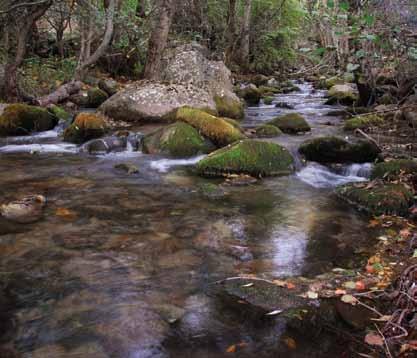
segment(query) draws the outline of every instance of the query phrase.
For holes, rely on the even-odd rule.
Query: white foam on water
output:
[[[201,160],[207,156],[205,155],[200,155],[202,156],[198,156],[187,159],[164,159],[158,160],[151,162],[151,168],[155,169],[160,172],[164,173],[168,172],[170,168],[178,166],[182,166],[193,165],[197,163]]]
[[[348,166],[343,169],[343,175],[348,176],[355,176],[360,177],[369,178],[372,170],[373,165],[370,163],[365,163],[361,164],[352,164]]]
[[[352,174],[346,175],[341,175],[330,171],[327,167],[314,163],[308,165],[301,170],[296,174],[299,179],[304,182],[316,188],[329,188],[353,182],[360,182],[368,180],[364,177],[358,176],[358,170],[355,174],[352,170]]]
[[[63,143],[61,144],[33,144],[11,145],[7,145],[0,148],[0,152],[5,153],[74,153],[78,152],[78,148],[75,144]]]

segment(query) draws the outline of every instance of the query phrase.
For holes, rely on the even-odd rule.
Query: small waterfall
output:
[[[205,155],[201,155],[199,156],[186,159],[162,159],[155,161],[154,160],[151,164],[151,168],[155,169],[160,172],[164,173],[168,172],[170,168],[178,166],[186,166],[193,165],[197,163],[201,160],[207,156]]]
[[[126,152],[131,153],[135,151],[135,150],[132,144],[129,140],[127,140],[126,147]]]
[[[365,163],[361,164],[350,164],[352,165],[342,167],[342,175],[349,177],[358,177],[369,178],[371,174],[372,168],[372,164],[370,163]]]

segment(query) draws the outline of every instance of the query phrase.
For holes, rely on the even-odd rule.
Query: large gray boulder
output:
[[[220,61],[212,61],[206,55],[204,48],[195,44],[189,44],[167,49],[164,54],[161,66],[162,70],[157,81],[139,81],[128,86],[111,97],[100,107],[100,111],[117,120],[123,120],[131,122],[142,122],[163,120],[176,109],[185,106],[201,109],[209,110],[222,116],[236,118],[243,116],[243,105],[233,91],[233,87],[230,70]]]

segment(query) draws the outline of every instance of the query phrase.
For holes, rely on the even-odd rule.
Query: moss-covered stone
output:
[[[222,117],[223,118],[219,118],[225,121],[233,126],[240,131],[243,132],[243,130],[240,123],[236,120],[230,118]]]
[[[268,122],[269,125],[275,126],[285,133],[294,134],[301,132],[307,132],[311,130],[311,128],[307,122],[304,117],[299,114],[295,113],[290,113],[282,116],[277,117]]]
[[[255,129],[256,136],[261,137],[266,137],[264,138],[270,137],[274,137],[278,136],[282,134],[282,131],[277,127],[272,125],[266,124],[260,126]]]
[[[345,83],[346,81],[343,79],[337,76],[332,76],[334,77],[329,78],[324,81],[326,90],[327,89],[329,89],[336,85],[340,85]]]
[[[226,97],[215,96],[214,99],[219,116],[224,117],[235,119],[242,119],[244,116],[244,106],[242,102],[238,100],[236,100]]]
[[[274,99],[274,97],[270,96],[268,96],[264,98],[263,99],[264,104],[269,105],[271,105]]]
[[[371,175],[371,179],[375,179],[379,178],[382,179],[389,179],[387,180],[395,179],[400,173],[409,174],[417,174],[417,160],[398,159],[400,160],[394,160],[386,162],[379,163],[375,165],[372,171]]]
[[[277,94],[281,92],[279,88],[267,86],[260,86],[259,89],[260,93],[261,91],[262,96],[264,96],[272,94]]]
[[[56,105],[50,105],[52,106],[48,107],[48,111],[51,113],[60,120],[67,122],[71,122],[73,116],[62,108]]]
[[[145,136],[143,143],[143,149],[144,153],[153,154],[164,154],[176,157],[188,157],[204,153],[208,153],[215,149],[214,145],[200,135],[197,130],[188,124],[180,122],[177,122]]]
[[[90,113],[80,113],[75,119],[72,125],[64,131],[64,140],[70,142],[80,144],[88,141],[89,140],[102,137],[107,131],[107,126],[104,118],[99,115]]]
[[[230,174],[247,174],[256,177],[283,175],[290,174],[293,170],[293,159],[290,153],[283,147],[278,144],[252,140],[243,140],[216,151],[212,153],[197,164],[197,170],[200,175],[207,176],[226,176]]]
[[[182,107],[176,111],[175,116],[176,120],[187,123],[199,131],[200,134],[209,139],[217,146],[221,147],[246,137],[236,128],[231,124],[222,119],[209,114],[201,110],[188,107]]]
[[[94,87],[89,89],[87,93],[88,101],[88,106],[92,108],[97,108],[109,98],[107,93],[100,89],[101,88]]]
[[[338,103],[346,105],[350,105],[357,102],[359,98],[359,94],[357,90],[354,85],[348,84],[343,84],[339,85],[335,85],[331,87],[328,93],[329,98],[325,104],[334,104]]]
[[[300,146],[299,151],[307,160],[323,163],[361,163],[374,161],[378,156],[380,152],[378,148],[373,143],[366,141],[359,141],[356,143],[350,143],[338,137],[322,137],[307,141]]]
[[[380,182],[373,185],[363,184],[351,184],[341,187],[336,190],[337,194],[349,202],[355,205],[359,208],[368,212],[373,215],[381,215],[385,214],[394,215],[407,215],[409,207],[411,206],[413,199],[413,193],[403,185],[399,184],[386,184]]]
[[[256,86],[250,85],[242,89],[238,89],[237,92],[238,96],[242,98],[246,101],[248,105],[258,105],[262,96],[262,93]]]
[[[344,126],[344,130],[349,131],[353,131],[357,129],[365,129],[382,125],[384,123],[384,119],[382,117],[375,114],[368,114],[370,115],[366,115],[356,116],[350,119],[345,121]]]
[[[58,122],[58,118],[47,110],[43,108],[21,104],[13,104],[6,107],[3,113],[0,117],[0,136],[28,135],[32,132],[39,132],[49,130],[54,128]]]

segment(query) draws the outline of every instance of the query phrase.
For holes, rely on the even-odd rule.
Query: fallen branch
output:
[[[55,91],[50,94],[40,98],[36,100],[36,104],[40,106],[45,107],[52,104],[56,104],[62,102],[70,96],[80,91],[82,86],[82,82],[78,81],[73,81],[61,86]]]
[[[355,132],[355,133],[359,134],[365,138],[369,141],[373,143],[381,152],[382,150],[379,145],[377,141],[373,138],[364,132],[360,129],[356,129]]]

